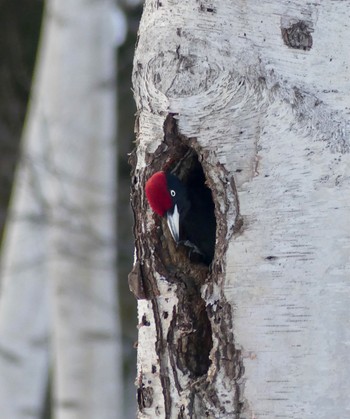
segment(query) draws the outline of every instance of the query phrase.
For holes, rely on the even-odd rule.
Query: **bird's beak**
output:
[[[170,211],[167,212],[167,223],[173,238],[177,244],[179,241],[179,214],[177,206],[178,205],[175,205],[172,212]]]

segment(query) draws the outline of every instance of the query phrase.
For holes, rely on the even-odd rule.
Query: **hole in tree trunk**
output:
[[[179,393],[189,390],[193,401],[189,407],[190,412],[194,411],[197,403],[205,405],[213,403],[219,409],[220,403],[212,382],[221,377],[212,375],[214,371],[222,371],[234,387],[235,399],[234,409],[238,416],[240,411],[240,380],[244,372],[244,368],[240,351],[236,348],[232,331],[232,311],[224,296],[218,292],[223,283],[225,268],[225,256],[231,236],[242,232],[243,224],[239,211],[239,204],[234,179],[217,158],[214,151],[209,148],[202,148],[196,138],[187,137],[179,133],[175,115],[169,114],[164,122],[163,131],[165,135],[155,150],[153,142],[145,143],[144,158],[141,165],[137,165],[137,153],[132,153],[130,160],[134,168],[133,174],[139,182],[133,182],[131,198],[135,217],[136,254],[137,258],[131,277],[132,281],[131,287],[137,297],[151,300],[156,330],[156,350],[159,361],[159,371],[166,407],[169,417],[171,405],[170,388],[173,384]],[[156,214],[151,215],[144,189],[146,181],[158,170],[174,174],[190,189],[199,189],[198,195],[208,195],[204,200],[212,218],[210,256],[205,262],[188,246],[176,244],[169,230],[166,219]],[[210,391],[210,400],[201,397],[205,393],[197,392],[202,385],[206,392]],[[213,363],[213,369],[210,373],[210,380],[200,379],[207,375]],[[204,220],[201,224],[206,232],[207,224]],[[165,297],[167,308],[165,311],[162,302]],[[224,413],[226,406],[222,405],[219,412]],[[156,369],[152,367],[152,374]]]
[[[209,356],[213,346],[211,325],[207,313],[205,301],[201,298],[200,291],[197,287],[192,287],[187,284],[186,289],[179,290],[178,295],[179,300],[178,311],[174,310],[173,314],[172,327],[170,328],[167,340],[170,348],[175,356],[177,366],[181,371],[185,373],[189,372],[190,378],[196,378],[206,374],[211,363]]]
[[[160,253],[163,264],[172,275],[177,285],[178,306],[173,310],[172,324],[167,337],[169,348],[173,356],[173,368],[177,367],[184,373],[189,373],[190,377],[195,378],[205,375],[211,363],[209,356],[213,346],[212,335],[212,330],[205,303],[201,296],[201,287],[208,275],[209,271],[208,267],[213,260],[215,251],[216,228],[215,207],[211,190],[206,183],[206,177],[200,160],[201,156],[195,139],[190,139],[178,133],[175,119],[170,114],[164,124],[164,142],[167,148],[168,159],[161,169],[176,176],[184,185],[189,203],[189,210],[185,217],[180,219],[180,227],[181,243],[176,245],[169,231],[167,223],[163,220],[162,225],[162,235]]]
[[[167,190],[173,194],[171,199],[174,206],[162,216],[154,215],[155,224],[161,227],[157,232],[156,252],[163,265],[171,271],[173,267],[176,271],[192,269],[196,265],[206,267],[210,265],[213,260],[215,252],[216,228],[215,207],[211,190],[207,185],[206,175],[201,162],[205,157],[201,154],[206,152],[201,149],[195,138],[188,138],[180,134],[173,115],[169,114],[164,123],[164,140],[156,151],[146,159],[149,167],[148,181],[158,170],[166,173]],[[179,223],[179,237],[175,234],[169,222],[168,213],[174,214],[175,206],[178,210]],[[208,274],[208,268],[204,276]]]

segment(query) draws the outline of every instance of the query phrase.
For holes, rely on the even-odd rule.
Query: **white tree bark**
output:
[[[47,3],[39,58],[31,106],[23,141],[23,158],[19,167],[16,186],[12,202],[12,217],[7,228],[2,261],[2,284],[0,304],[0,409],[3,419],[39,417],[43,408],[48,377],[48,342],[51,352],[53,387],[53,417],[60,419],[117,418],[121,411],[121,350],[118,318],[115,261],[115,200],[116,194],[115,105],[115,51],[117,30],[114,26],[115,5],[112,0],[93,2],[82,0],[76,2],[52,0]]]
[[[138,391],[139,418],[219,417],[252,418],[344,418],[350,416],[350,347],[349,279],[350,275],[350,204],[349,79],[348,23],[350,16],[350,2],[257,1],[164,1],[146,1],[134,63],[134,88],[138,110],[137,153],[134,157],[133,202],[136,217],[137,259],[129,283],[139,299]],[[181,356],[192,349],[184,344],[186,335],[197,333],[180,327],[179,315],[190,307],[183,284],[202,275],[198,266],[189,267],[183,260],[175,269],[177,255],[165,226],[149,210],[143,191],[146,179],[156,170],[174,167],[173,159],[180,160],[183,148],[197,151],[216,205],[217,229],[216,255],[211,268],[197,285],[206,308],[212,339],[209,370],[193,378],[189,365],[182,365]],[[169,245],[164,245],[163,234],[168,238]]]

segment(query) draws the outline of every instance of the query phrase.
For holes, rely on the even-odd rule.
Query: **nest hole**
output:
[[[201,295],[201,286],[208,276],[209,266],[213,260],[215,252],[216,228],[215,206],[212,192],[207,183],[205,171],[201,162],[202,156],[201,150],[195,139],[191,139],[179,134],[175,119],[170,114],[164,123],[164,143],[168,157],[163,170],[176,176],[185,186],[190,204],[190,209],[186,220],[182,220],[183,238],[181,245],[176,245],[167,229],[166,221],[162,223],[166,251],[163,255],[169,253],[169,258],[163,258],[164,263],[178,283],[177,292],[180,310],[175,310],[173,314],[173,322],[167,339],[172,352],[175,356],[177,367],[185,373],[188,372],[193,379],[206,375],[211,364],[210,355],[213,345],[211,323],[208,316],[206,304]]]

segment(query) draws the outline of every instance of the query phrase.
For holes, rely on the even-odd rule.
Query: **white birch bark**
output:
[[[350,204],[349,79],[350,54],[348,49],[350,2],[257,1],[164,1],[146,1],[134,63],[134,87],[138,111],[138,142],[134,176],[134,206],[136,210],[137,260],[133,273],[139,289],[150,287],[139,294],[139,312],[138,379],[139,397],[139,418],[163,417],[299,418],[344,418],[350,416],[350,350],[349,280],[350,276]],[[158,233],[161,224],[148,208],[143,190],[146,179],[155,171],[170,165],[175,150],[162,125],[171,112],[174,116],[181,139],[198,152],[214,196],[218,226],[216,256],[200,293],[206,304],[213,337],[209,370],[195,381],[185,369],[178,366],[177,352],[169,343],[176,316],[181,310],[179,295],[183,295],[165,258],[156,259],[162,248]],[[139,208],[148,213],[137,214]]]
[[[115,47],[118,28],[114,28],[115,6],[113,1],[90,2],[83,0],[73,2],[52,0],[47,3],[35,84],[23,144],[23,157],[19,168],[12,206],[12,217],[8,226],[4,246],[0,308],[0,411],[4,419],[24,418],[30,415],[39,418],[43,407],[48,376],[48,342],[50,338],[53,385],[53,416],[58,419],[77,418],[116,418],[121,410],[121,354],[117,304],[115,261],[115,200],[116,194],[115,105]]]

